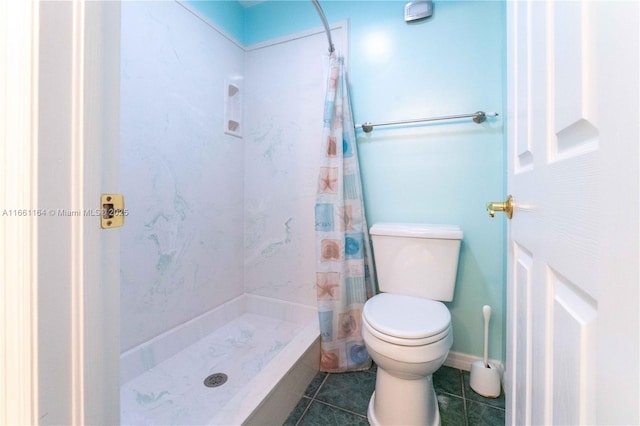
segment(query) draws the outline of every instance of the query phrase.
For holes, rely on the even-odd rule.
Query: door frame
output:
[[[100,230],[99,215],[85,215],[85,211],[98,209],[100,193],[118,191],[120,4],[116,2],[96,2],[81,0],[61,3],[40,1],[4,2],[0,8],[0,21],[7,30],[0,33],[1,76],[4,149],[0,150],[5,190],[0,192],[3,210],[21,212],[19,217],[2,218],[2,263],[4,274],[1,288],[0,319],[5,325],[0,332],[0,345],[5,355],[0,361],[0,390],[6,399],[0,407],[0,424],[119,424],[119,230]]]
[[[32,84],[38,72],[34,58],[37,36],[38,10],[34,2],[4,2],[0,8],[0,66],[0,129],[2,141],[0,152],[3,188],[0,192],[0,205],[2,209],[0,224],[0,250],[3,254],[0,263],[3,275],[0,285],[0,353],[4,354],[0,359],[0,395],[4,396],[0,409],[0,424],[35,424],[37,417],[35,402],[38,398],[36,358],[37,318],[37,288],[35,280],[37,273],[37,220],[31,216],[14,217],[13,214],[32,211],[36,205],[34,197],[37,193],[37,124],[33,108],[37,101],[37,86]]]

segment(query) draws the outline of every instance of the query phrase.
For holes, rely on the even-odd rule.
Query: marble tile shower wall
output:
[[[322,33],[279,43],[248,48],[245,65],[246,78],[245,117],[247,121],[245,140],[245,287],[247,292],[292,302],[315,306],[315,239],[314,204],[322,127],[326,57],[326,36]],[[340,28],[331,32],[339,52],[346,44],[346,29]]]
[[[126,226],[121,233],[121,350],[125,351],[197,316],[244,292],[243,279],[243,140],[223,134],[223,90],[225,77],[244,74],[244,51],[215,31],[176,2],[122,2],[121,113],[121,187],[129,211]],[[293,228],[299,226],[295,219],[288,223]],[[283,239],[288,235],[281,223]]]

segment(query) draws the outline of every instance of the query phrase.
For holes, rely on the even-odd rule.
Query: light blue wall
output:
[[[330,23],[348,19],[350,28],[350,84],[355,122],[374,122],[475,112],[480,109],[501,114],[480,126],[469,121],[439,122],[424,126],[378,129],[369,135],[358,132],[359,147],[368,220],[370,224],[382,221],[444,223],[458,224],[464,231],[455,300],[448,304],[452,314],[454,331],[454,351],[476,355],[482,355],[482,305],[489,304],[493,309],[490,337],[490,358],[504,360],[505,282],[505,219],[502,215],[490,220],[484,208],[485,202],[504,199],[506,172],[503,120],[505,2],[477,1],[435,1],[435,16],[425,21],[409,24],[403,21],[404,1],[325,1],[321,3]],[[321,23],[310,1],[267,1],[244,10],[244,42],[249,45],[311,28],[320,28]]]
[[[177,0],[184,3],[190,8],[194,8],[202,15],[214,23],[227,34],[231,36],[237,41],[246,45],[245,34],[245,20],[244,22],[245,13],[244,8],[236,1],[214,1],[192,0]]]

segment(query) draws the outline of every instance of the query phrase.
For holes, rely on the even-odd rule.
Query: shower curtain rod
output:
[[[325,15],[318,1],[319,0],[312,0],[313,3],[321,19],[324,26],[328,41],[329,45],[329,53],[333,53],[335,51],[331,36],[331,32]]]
[[[465,118],[473,118],[473,121],[478,124],[486,121],[486,117],[495,117],[499,115],[498,113],[486,113],[482,111],[477,111],[476,113],[438,117],[415,119],[374,124],[369,122],[355,125],[356,128],[361,128],[366,133],[370,133],[374,127],[382,126],[397,125],[403,124],[425,122],[445,120]]]

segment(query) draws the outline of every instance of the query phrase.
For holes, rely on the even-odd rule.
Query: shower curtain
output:
[[[363,341],[361,329],[362,321],[362,309],[366,300],[374,294],[375,288],[371,249],[365,217],[354,127],[351,111],[343,58],[332,53],[330,60],[330,65],[325,104],[320,168],[315,208],[316,250],[316,275],[317,297],[321,339],[321,371],[332,372],[354,371],[368,369],[371,365],[371,360]]]

